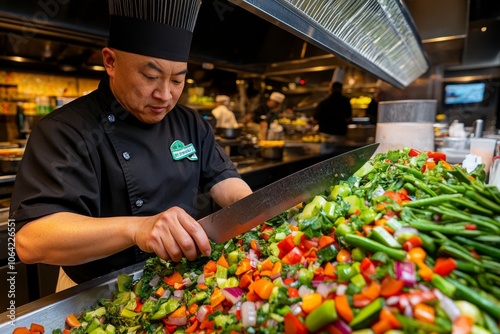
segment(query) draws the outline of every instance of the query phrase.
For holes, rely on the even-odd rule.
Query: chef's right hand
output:
[[[161,258],[167,260],[180,261],[184,255],[190,261],[197,259],[199,253],[208,256],[211,254],[211,248],[209,240],[204,230],[199,223],[180,207],[172,207],[164,212],[146,219],[145,225],[138,226],[134,240],[135,244],[142,250],[150,253],[154,252]]]

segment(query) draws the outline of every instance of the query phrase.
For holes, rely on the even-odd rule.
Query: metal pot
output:
[[[230,139],[234,139],[239,137],[242,133],[242,128],[227,128],[217,127],[215,133],[221,137],[223,138]]]
[[[261,147],[260,149],[260,153],[261,157],[265,159],[276,160],[281,160],[283,157],[284,147]]]
[[[16,174],[20,164],[22,157],[14,156],[0,156],[0,172],[3,174],[7,175],[12,174]]]

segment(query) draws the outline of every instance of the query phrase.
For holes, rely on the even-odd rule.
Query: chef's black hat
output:
[[[186,62],[189,57],[192,35],[201,3],[201,0],[109,0],[110,22],[109,41],[108,46],[122,51],[171,60]]]

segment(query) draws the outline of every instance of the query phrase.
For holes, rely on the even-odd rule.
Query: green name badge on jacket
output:
[[[198,160],[198,157],[196,155],[196,150],[192,143],[186,145],[182,142],[179,140],[175,140],[170,147],[170,149],[173,159],[178,161],[179,160],[186,158],[192,161]]]

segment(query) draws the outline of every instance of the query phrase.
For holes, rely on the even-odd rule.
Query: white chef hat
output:
[[[215,99],[215,102],[227,104],[231,101],[230,100],[229,96],[225,95],[217,95]]]
[[[270,98],[269,99],[274,101],[278,103],[283,103],[284,99],[285,99],[285,95],[282,94],[278,92],[273,92],[270,96]]]
[[[135,0],[109,0],[110,23],[109,40],[108,45],[119,50],[153,57],[184,62],[188,61],[193,32],[201,4],[201,0],[144,0],[139,3]]]

